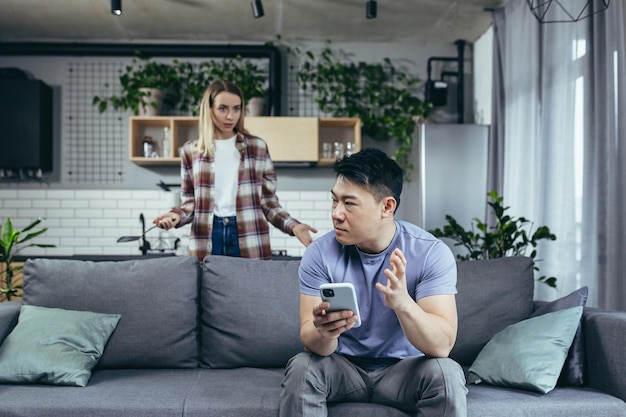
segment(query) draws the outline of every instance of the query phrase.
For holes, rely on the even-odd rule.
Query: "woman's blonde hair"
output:
[[[209,85],[202,98],[199,108],[199,136],[197,146],[198,152],[207,155],[213,155],[214,125],[211,112],[216,96],[223,92],[228,92],[240,96],[242,109],[240,117],[234,128],[234,132],[248,134],[247,130],[244,127],[244,117],[245,101],[241,89],[235,83],[225,80],[215,80]]]

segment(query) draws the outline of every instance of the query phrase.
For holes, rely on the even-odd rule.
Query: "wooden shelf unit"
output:
[[[347,142],[354,143],[354,152],[361,150],[361,123],[359,118],[324,118],[302,117],[246,117],[245,121],[246,129],[252,134],[260,137],[267,142],[273,162],[308,162],[318,166],[331,166],[335,158],[322,158],[322,143],[330,143],[331,149],[336,141],[342,143],[345,151]],[[129,119],[129,159],[135,164],[149,166],[168,166],[180,164],[179,148],[186,142],[198,138],[198,118],[191,116],[156,116],[150,117],[134,116]],[[161,143],[166,126],[170,131],[170,158],[157,157],[145,158],[143,152],[143,141],[146,136],[152,137],[156,152],[162,156]]]

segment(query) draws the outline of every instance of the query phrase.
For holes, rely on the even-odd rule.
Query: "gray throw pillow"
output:
[[[298,261],[256,260],[218,256],[207,256],[204,261],[204,269],[201,282],[201,350],[200,354],[202,366],[213,368],[257,367],[261,368],[283,368],[289,359],[303,349],[299,336],[299,294]]]
[[[540,392],[545,394],[554,389],[582,316],[583,307],[579,306],[542,315],[525,320],[508,327],[493,337],[481,351],[469,370],[468,383],[485,383],[493,385]]]
[[[563,385],[580,386],[584,385],[584,370],[585,352],[582,323],[579,323],[577,330],[559,379],[558,384]],[[563,297],[551,302],[545,304],[539,307],[532,313],[531,317],[535,317],[544,314],[578,306],[585,306],[588,296],[588,287],[584,286]]]
[[[99,363],[97,368],[189,368],[198,366],[197,323],[198,312],[197,299],[200,267],[196,257],[188,256],[172,256],[167,257],[115,262],[99,262],[51,259],[32,259],[27,261],[24,267],[24,304],[103,313],[120,313],[122,318]]]
[[[103,353],[105,345],[120,320],[120,314],[106,314],[22,305],[17,325],[0,347],[0,383],[35,383],[78,386],[82,387],[86,386],[91,376],[91,371]]]
[[[532,259],[528,257],[507,257],[488,260],[475,260],[458,262],[457,294],[456,299],[458,315],[458,333],[456,342],[450,356],[462,365],[468,366],[473,362],[480,351],[493,336],[506,327],[529,317],[533,308],[534,280]]]

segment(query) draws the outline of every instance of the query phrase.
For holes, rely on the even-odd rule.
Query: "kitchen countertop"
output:
[[[14,260],[18,262],[23,262],[30,258],[60,259],[73,260],[100,261],[112,261],[135,260],[153,259],[159,257],[176,256],[173,252],[169,253],[163,252],[165,253],[152,253],[145,255],[140,254],[134,255],[101,255],[83,254],[60,256],[39,255],[25,256],[19,255],[14,257]]]
[[[150,253],[146,255],[89,255],[91,254],[58,256],[48,255],[37,255],[27,256],[19,255],[14,257],[14,261],[19,262],[24,262],[30,258],[61,259],[91,261],[114,261],[137,260],[154,259],[152,258],[174,256],[176,254],[172,252],[165,252],[163,253]],[[300,260],[301,257],[282,255],[274,255],[272,260]]]

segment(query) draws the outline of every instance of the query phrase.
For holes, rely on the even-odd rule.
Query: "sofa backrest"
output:
[[[121,319],[110,339],[98,364],[98,368],[185,368],[198,366],[198,338],[197,333],[199,264],[196,257],[183,256],[113,262],[98,262],[51,259],[32,259],[27,261],[24,267],[23,304],[104,313],[121,313]]]
[[[273,368],[284,367],[289,359],[303,349],[299,336],[299,298],[298,269],[300,262],[291,260],[279,260],[265,261],[217,256],[207,256],[204,261],[200,288],[201,306],[200,352],[201,366],[212,368],[256,367],[263,368]]]
[[[215,256],[208,256],[204,261],[201,283],[201,346],[200,357],[202,366],[218,368],[245,367],[283,367],[290,357],[303,350],[299,337],[299,298],[298,269],[300,261],[261,261]],[[534,283],[532,259],[525,257],[510,257],[491,260],[458,262],[457,303],[459,326],[457,341],[451,356],[463,365],[470,365],[482,348],[492,336],[509,325],[529,317],[532,311]]]
[[[462,365],[468,366],[472,364],[480,351],[491,338],[506,327],[529,317],[533,309],[534,280],[532,259],[527,257],[506,257],[489,260],[462,261],[457,263],[457,294],[456,299],[458,315],[458,327],[457,340],[450,356]]]

